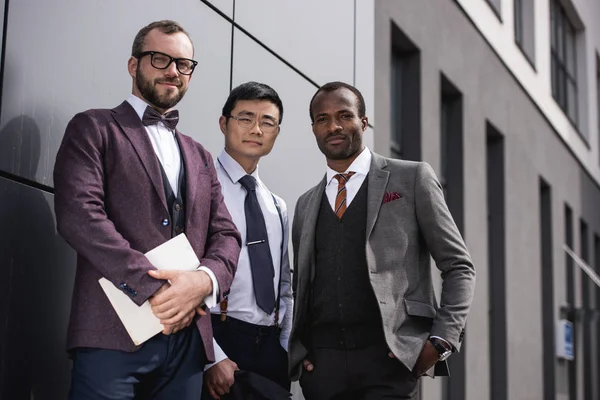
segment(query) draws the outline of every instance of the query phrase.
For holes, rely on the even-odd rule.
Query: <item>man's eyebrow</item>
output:
[[[245,110],[243,110],[239,112],[238,115],[251,116],[253,116],[257,115],[253,112]]]
[[[275,121],[277,120],[274,116],[267,114],[266,114],[261,117],[265,118]]]

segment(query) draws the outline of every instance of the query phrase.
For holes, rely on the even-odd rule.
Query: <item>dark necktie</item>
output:
[[[257,305],[269,315],[274,311],[275,305],[275,297],[273,284],[274,272],[274,268],[271,254],[269,244],[265,222],[256,193],[256,182],[255,178],[249,175],[245,175],[239,181],[247,192],[244,205],[247,231],[246,238],[252,274],[254,291]]]
[[[161,121],[168,129],[174,130],[178,122],[179,118],[178,110],[173,110],[168,112],[163,115],[151,107],[147,106],[144,112],[142,120],[143,125],[147,126],[157,124]]]
[[[347,200],[346,183],[355,172],[350,172],[346,174],[337,174],[333,177],[338,180],[338,189],[335,201],[335,205],[334,210],[339,219],[341,219],[346,210],[347,206]]]

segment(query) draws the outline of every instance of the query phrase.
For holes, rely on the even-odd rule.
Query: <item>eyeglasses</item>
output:
[[[194,60],[185,58],[175,58],[163,53],[154,51],[146,51],[138,54],[136,58],[140,59],[147,55],[151,55],[151,64],[154,68],[159,69],[166,69],[170,66],[172,62],[175,62],[176,67],[179,72],[184,75],[191,75],[195,68],[198,62]]]
[[[248,130],[254,127],[257,123],[257,119],[252,117],[244,116],[238,117],[231,115],[225,116],[236,120],[240,128]],[[264,133],[273,133],[278,130],[279,124],[269,119],[264,119],[259,122],[259,126],[260,130]]]

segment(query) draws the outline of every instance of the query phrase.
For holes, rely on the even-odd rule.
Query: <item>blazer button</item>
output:
[[[162,222],[163,227],[164,226],[168,226],[169,225],[169,221],[168,219],[164,219]]]

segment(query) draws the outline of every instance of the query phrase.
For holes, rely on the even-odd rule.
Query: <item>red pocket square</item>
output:
[[[401,195],[397,192],[387,192],[385,194],[384,193],[383,204],[389,203],[389,202],[400,199],[401,197]]]

